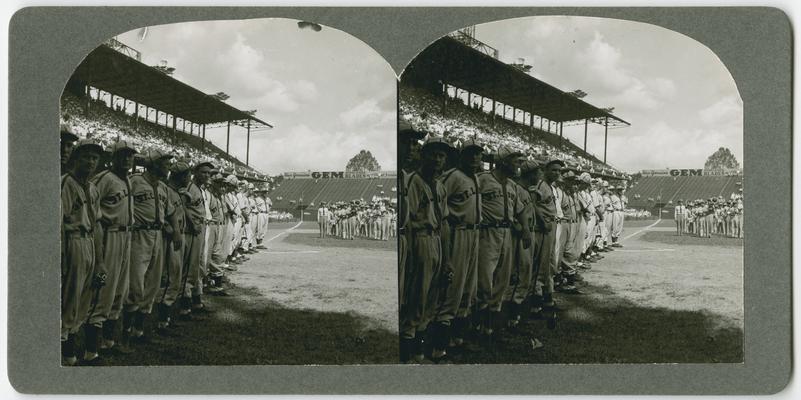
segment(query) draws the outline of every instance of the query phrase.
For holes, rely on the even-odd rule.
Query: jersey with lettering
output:
[[[133,213],[135,224],[142,224],[165,223],[164,215],[168,212],[172,213],[168,208],[167,189],[166,184],[159,180],[154,183],[148,180],[145,174],[137,173],[130,176],[130,181],[134,207]]]
[[[412,229],[428,228],[439,229],[442,220],[446,215],[447,207],[444,207],[443,201],[446,196],[445,190],[441,183],[435,179],[433,184],[436,190],[433,190],[417,172],[413,172],[409,179],[408,197],[409,201],[409,224]]]
[[[197,229],[205,223],[205,203],[201,188],[193,182],[190,182],[189,184],[182,193],[187,220],[192,222],[193,226]]]
[[[455,168],[445,172],[441,178],[447,197],[446,205],[448,209],[448,213],[451,217],[455,217],[459,224],[479,224],[481,221],[481,198],[478,184],[478,180],[474,177],[470,177],[460,170]]]
[[[100,211],[103,217],[108,220],[111,225],[118,226],[130,226],[133,222],[133,198],[131,195],[131,186],[127,176],[121,177],[115,173],[107,170],[95,176],[92,180],[99,193],[99,203]]]
[[[517,195],[516,184],[509,178],[505,184],[501,184],[490,171],[477,174],[478,185],[480,189],[481,203],[481,211],[482,221],[488,224],[511,223],[518,211],[523,208]]]
[[[99,204],[99,194],[95,186],[91,181],[82,186],[77,179],[71,174],[62,175],[61,194],[62,222],[64,231],[81,231],[88,232],[93,230],[98,216],[100,212]]]

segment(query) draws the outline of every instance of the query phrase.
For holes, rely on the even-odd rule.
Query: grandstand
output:
[[[62,120],[73,127],[81,136],[91,136],[107,145],[118,139],[129,140],[142,149],[156,147],[193,162],[208,160],[222,166],[226,173],[234,173],[241,178],[258,181],[268,181],[269,177],[248,166],[250,133],[272,128],[270,124],[246,112],[239,110],[176,79],[156,68],[144,64],[127,53],[120,52],[118,46],[103,44],[91,52],[76,69],[70,78],[61,98]],[[227,142],[225,152],[205,138],[206,125],[227,124],[228,142],[232,124],[246,129],[248,144],[245,162],[229,155]]]
[[[739,193],[743,177],[739,176],[647,176],[639,178],[626,193],[629,200],[629,208],[651,210],[658,208],[672,209],[673,205],[680,199],[684,201],[709,198],[721,196],[728,200],[732,193]],[[662,216],[672,216],[672,212]]]
[[[363,178],[323,179],[303,178],[282,180],[269,195],[273,203],[273,209],[281,211],[293,212],[298,210],[298,205],[307,206],[313,203],[316,207],[322,201],[328,202],[349,201],[362,199],[369,202],[375,197],[388,198],[394,202],[396,197],[397,178],[393,176],[389,177]]]
[[[429,46],[414,59],[404,71],[400,87],[400,113],[415,127],[445,136],[453,135],[457,140],[475,138],[487,145],[491,150],[502,144],[529,149],[533,155],[543,158],[555,157],[565,160],[569,167],[586,170],[594,174],[611,176],[624,180],[624,175],[606,162],[606,146],[609,129],[629,126],[628,122],[605,110],[598,108],[529,75],[512,65],[507,64],[455,38],[446,36]],[[599,159],[586,150],[587,126],[590,122],[604,126],[605,143],[603,159]],[[570,125],[583,124],[586,128],[583,148],[563,138],[562,131],[566,123]]]

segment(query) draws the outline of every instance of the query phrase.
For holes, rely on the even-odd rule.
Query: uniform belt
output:
[[[110,226],[103,229],[107,232],[128,232],[133,231],[133,226],[127,226],[118,225],[114,226]]]
[[[65,231],[65,235],[68,237],[91,238],[93,233],[92,231],[80,230],[75,230],[73,231]]]
[[[133,225],[130,229],[133,231],[154,230],[161,230],[163,226],[163,224],[159,223],[148,223],[144,224],[137,224]]]
[[[503,221],[505,222],[491,223],[482,223],[480,226],[481,229],[496,228],[502,228],[507,229],[511,227],[511,223],[507,221]]]
[[[411,231],[415,234],[429,234],[433,235],[436,234],[438,235],[440,231],[438,228],[424,227],[425,228],[420,228],[414,229]]]
[[[453,229],[470,230],[475,230],[480,228],[480,224],[460,224],[452,227]]]

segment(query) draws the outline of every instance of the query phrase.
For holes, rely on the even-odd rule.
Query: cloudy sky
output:
[[[174,77],[206,93],[224,92],[231,96],[227,103],[243,110],[257,109],[257,117],[274,125],[274,129],[251,134],[250,163],[263,172],[275,174],[287,171],[316,170],[335,171],[344,170],[348,160],[362,149],[370,150],[384,170],[394,170],[396,166],[395,148],[396,78],[390,66],[366,44],[344,32],[325,27],[319,32],[298,28],[297,21],[284,19],[255,19],[242,21],[193,22],[150,27],[144,40],[140,40],[138,29],[118,36],[118,40],[142,52],[142,62],[154,66],[163,60],[176,69]],[[246,139],[245,129],[232,127],[231,152],[241,160],[245,159]],[[207,128],[207,137],[221,148],[225,148],[225,126],[215,129]]]
[[[725,67],[711,50],[691,38],[657,26],[621,20],[579,17],[552,17],[548,16],[508,20],[476,26],[476,35],[478,39],[498,49],[503,62],[514,62],[519,58],[525,58],[527,64],[533,65],[532,75],[565,91],[580,89],[588,93],[584,100],[598,107],[615,107],[614,113],[630,123],[632,127],[609,130],[608,162],[628,172],[654,168],[702,168],[706,158],[720,147],[728,147],[742,164],[743,146],[742,102],[733,79]],[[588,151],[603,158],[603,127],[590,124],[588,138]],[[565,136],[582,146],[584,126],[564,127]]]

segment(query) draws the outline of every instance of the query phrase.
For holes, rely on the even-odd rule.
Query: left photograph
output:
[[[88,54],[69,79],[61,97],[61,353],[62,366],[392,364],[398,359],[396,114],[397,78],[388,63],[364,42],[344,32],[312,22],[287,19],[252,19],[232,21],[207,21],[144,27],[110,38]]]

